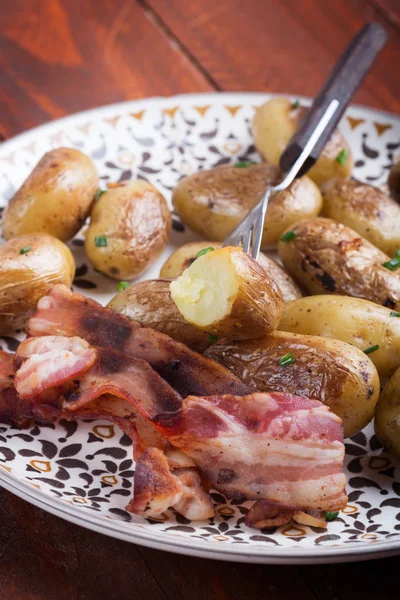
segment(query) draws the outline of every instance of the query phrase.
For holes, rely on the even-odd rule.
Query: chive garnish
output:
[[[291,106],[294,110],[295,109],[299,108],[300,104],[299,98],[298,100],[297,98],[292,104]]]
[[[334,512],[329,511],[325,511],[324,514],[326,521],[329,522],[334,520],[338,517],[339,513],[338,511]]]
[[[117,292],[120,292],[126,289],[130,286],[129,282],[125,281],[121,281],[116,285]]]
[[[257,163],[253,162],[255,161],[240,161],[233,164],[235,165],[232,165],[236,168],[247,168],[252,165]]]
[[[346,163],[349,153],[348,149],[346,148],[342,148],[342,149],[339,153],[336,158],[336,162],[337,162],[342,165],[343,165]]]
[[[31,250],[31,246],[26,246],[20,250],[20,254],[22,255],[27,253]]]
[[[104,247],[108,246],[108,240],[106,235],[101,235],[99,236],[95,236],[95,245],[98,247]]]
[[[364,350],[363,351],[366,355],[370,354],[379,349],[379,345],[376,344],[376,345],[371,346]]]
[[[280,241],[287,243],[291,241],[296,237],[296,233],[293,231],[288,231],[280,237]]]
[[[196,255],[195,258],[196,259],[206,254],[211,251],[214,251],[214,248],[212,247],[202,248]]]
[[[400,266],[400,257],[398,254],[396,257],[382,264],[382,266],[392,271],[393,271],[399,268]]]
[[[400,312],[396,312],[392,311],[394,312],[390,312],[390,317],[400,317]]]
[[[279,364],[282,366],[288,366],[294,363],[295,362],[295,358],[293,357],[292,353],[287,353],[287,354],[279,358]]]
[[[100,196],[106,192],[106,190],[101,190],[103,189],[98,188],[95,194],[94,199],[96,202],[100,197]]]
[[[218,340],[217,336],[212,334],[209,334],[208,339],[209,342],[214,343]]]

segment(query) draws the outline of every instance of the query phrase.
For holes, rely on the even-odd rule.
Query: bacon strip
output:
[[[80,336],[94,346],[116,350],[148,362],[156,372],[184,397],[190,394],[197,395],[226,394],[245,395],[252,390],[221,365],[191,350],[184,345],[155,330],[141,326],[87,298],[71,291],[65,285],[55,285],[47,296],[40,299],[36,314],[29,320],[28,333],[32,336],[52,335],[69,336]]]

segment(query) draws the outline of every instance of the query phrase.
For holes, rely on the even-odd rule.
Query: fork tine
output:
[[[261,245],[264,223],[263,215],[260,215],[260,219],[257,219],[253,227],[253,239],[252,244],[251,255],[253,259],[257,260],[259,255]]]
[[[243,241],[242,246],[245,253],[249,253],[252,235],[253,229],[253,225],[251,225],[247,231],[245,233],[243,237]]]

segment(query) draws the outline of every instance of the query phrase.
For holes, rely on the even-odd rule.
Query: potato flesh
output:
[[[201,327],[207,326],[219,321],[229,314],[237,294],[239,283],[234,266],[231,261],[229,252],[221,251],[216,254],[210,252],[196,259],[194,263],[176,280],[171,282],[171,296],[182,315],[187,321]]]

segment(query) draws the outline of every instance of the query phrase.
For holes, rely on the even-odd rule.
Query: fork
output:
[[[223,246],[235,246],[242,245],[244,251],[251,254],[252,258],[257,260],[261,245],[266,212],[271,195],[288,187],[296,177],[304,175],[315,163],[356,91],[361,84],[377,56],[387,41],[387,33],[379,23],[371,23],[362,28],[345,49],[313,103],[309,112],[292,137],[282,154],[279,163],[284,175],[282,181],[277,185],[267,190],[265,194],[233,231],[223,242]]]

